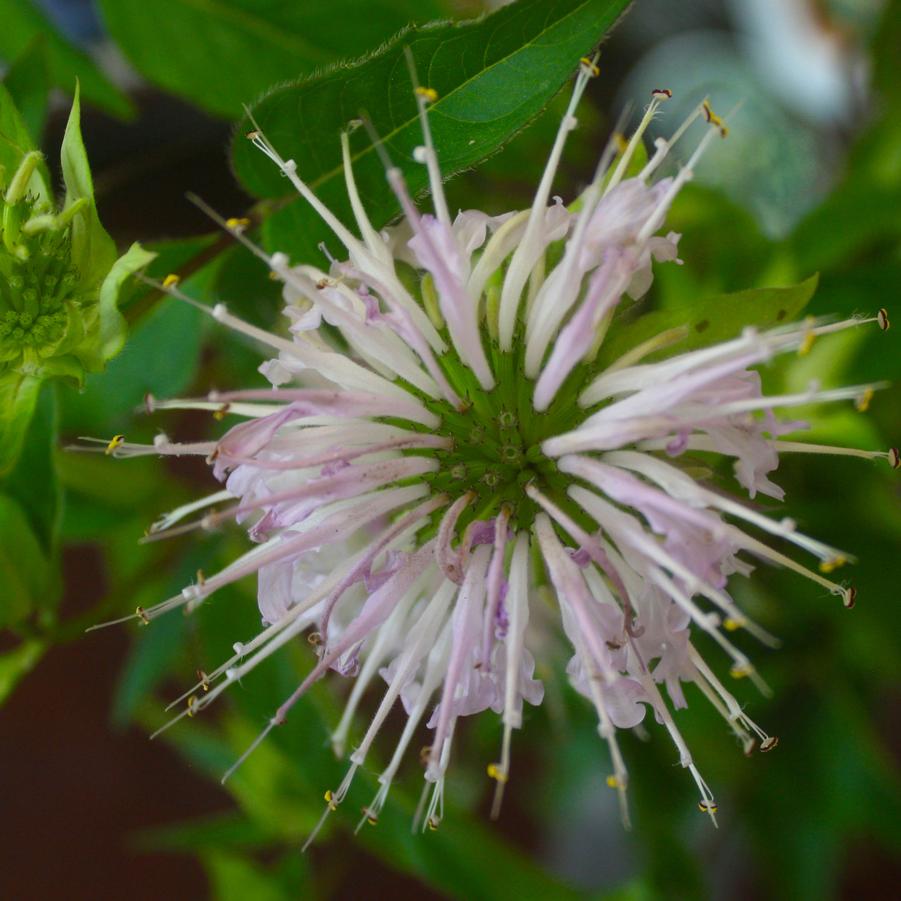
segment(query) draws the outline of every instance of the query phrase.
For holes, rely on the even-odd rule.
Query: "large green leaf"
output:
[[[86,98],[114,115],[124,118],[130,117],[133,111],[130,102],[106,77],[87,55],[73,46],[58,33],[32,0],[0,0],[0,59],[9,61],[19,56],[36,38],[43,36],[46,41],[51,80],[57,86],[68,92],[74,89],[76,79],[80,79]]]
[[[680,328],[685,329],[685,334],[673,347],[673,352],[682,352],[714,344],[737,336],[745,326],[766,328],[792,322],[812,297],[818,282],[818,276],[814,275],[799,284],[783,287],[759,288],[719,295],[677,307],[646,313],[632,320],[615,321],[599,353],[601,364],[610,363],[648,339],[667,331]]]
[[[440,0],[368,0],[364,10],[358,0],[331,0],[327,3],[272,0],[100,0],[99,4],[107,29],[135,66],[148,79],[214,113],[237,119],[243,106],[276,83],[303,75],[340,58],[357,56],[380,44],[412,19],[422,21],[442,15],[448,6]]]
[[[341,164],[340,132],[362,112],[371,120],[393,161],[402,170],[414,195],[426,186],[426,168],[413,160],[413,151],[423,140],[404,52],[409,46],[421,81],[439,94],[430,108],[430,122],[445,176],[467,169],[493,153],[540,112],[575,71],[579,58],[592,50],[626,7],[628,0],[522,0],[483,19],[457,24],[441,24],[407,30],[372,57],[300,82],[277,88],[251,108],[255,121],[281,154],[296,161],[299,173],[338,217],[351,221]],[[306,204],[298,201],[276,168],[242,136],[251,126],[246,119],[233,146],[233,161],[238,177],[255,196],[282,199],[288,204],[267,221],[264,235],[268,245],[288,252],[298,259],[318,258],[316,247],[321,240],[334,241]],[[359,190],[375,227],[380,227],[395,214],[397,207],[376,152],[363,129],[351,135],[351,151]]]

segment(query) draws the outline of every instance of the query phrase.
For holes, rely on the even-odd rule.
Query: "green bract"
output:
[[[114,242],[101,225],[94,201],[92,180],[80,130],[80,105],[77,89],[62,145],[61,162],[66,194],[60,207],[52,197],[42,156],[31,144],[28,134],[6,91],[0,87],[0,473],[13,465],[36,402],[42,380],[61,375],[82,386],[86,372],[99,372],[124,343],[126,324],[117,307],[125,280],[154,257],[136,243],[118,260]]]

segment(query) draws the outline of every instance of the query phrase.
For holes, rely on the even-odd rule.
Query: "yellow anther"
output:
[[[422,98],[428,103],[432,103],[436,102],[438,98],[438,94],[436,90],[432,88],[419,86],[415,88],[416,95]]]
[[[244,217],[231,217],[226,220],[226,227],[231,230],[241,232],[247,228],[251,223],[251,219]]]
[[[887,331],[890,327],[890,322],[886,308],[880,308],[877,314],[877,321],[879,328],[883,331]]]
[[[203,586],[206,580],[205,575],[202,569],[198,569],[196,572],[196,581],[199,586]]]
[[[495,763],[490,763],[487,767],[487,773],[489,777],[504,785],[508,780],[508,774],[503,770],[499,764]]]
[[[257,139],[261,136],[260,132],[257,130],[250,130],[244,135],[248,140],[253,141]]]
[[[703,800],[698,803],[698,808],[700,812],[705,813],[717,813],[718,808],[715,802]]]
[[[779,742],[778,736],[770,736],[762,741],[759,748],[761,752],[768,752],[776,748]]]
[[[621,154],[625,152],[628,147],[628,142],[624,135],[616,131],[612,136],[612,139],[616,147],[617,153]]]
[[[180,276],[174,273],[169,273],[171,274],[166,275],[162,283],[162,287],[165,289],[173,288],[177,286],[180,281]]]
[[[820,571],[826,574],[828,574],[843,566],[848,562],[846,557],[843,555],[836,555],[835,557],[822,561],[819,566]]]
[[[806,356],[811,350],[815,340],[815,333],[812,331],[808,331],[805,335],[800,344],[798,350],[798,356]]]
[[[600,70],[596,63],[591,59],[587,57],[582,57],[580,60],[580,64],[588,73],[591,77],[596,77],[600,74]]]
[[[623,783],[618,776],[611,774],[606,777],[606,782],[607,786],[613,789],[618,789],[623,787]]]
[[[334,798],[334,794],[331,790],[327,790],[324,794],[324,799],[326,802],[329,809],[334,812],[337,808],[337,804]]]
[[[107,445],[104,451],[105,455],[112,455],[116,449],[117,449],[124,443],[125,437],[123,434],[118,434],[113,436]]]
[[[727,631],[733,632],[743,628],[745,624],[745,620],[731,617],[727,617],[722,624]]]
[[[735,679],[747,678],[753,671],[753,669],[750,664],[745,663],[743,664],[735,664],[730,670],[730,676]]]
[[[871,387],[867,387],[861,395],[856,399],[855,404],[856,409],[860,412],[866,412],[869,408],[872,399],[874,395],[874,391]]]
[[[376,813],[372,811],[367,807],[363,807],[361,810],[366,819],[367,823],[373,826],[377,825],[378,821],[378,817]]]
[[[141,605],[136,608],[136,614],[140,619],[143,625],[150,625],[150,619],[145,610]]]
[[[428,828],[432,831],[437,830],[439,824],[439,820],[434,816],[430,816],[427,821]]]
[[[704,100],[702,104],[703,111],[706,121],[718,129],[724,139],[728,134],[728,129],[721,117],[716,114],[707,100]]]
[[[672,90],[665,88],[661,89],[657,88],[657,89],[652,90],[652,97],[657,100],[661,102],[672,98]]]
[[[187,717],[194,717],[197,711],[197,700],[196,696],[192,694],[188,697],[186,707],[187,705]]]
[[[210,683],[208,675],[202,670],[198,669],[196,673],[197,678],[204,692],[208,692],[210,689]]]
[[[229,411],[231,405],[228,403],[223,404],[223,405],[213,412],[213,418],[217,421],[222,421],[225,417]]]
[[[895,447],[891,447],[888,452],[888,460],[892,469],[897,469],[901,468],[901,451]]]

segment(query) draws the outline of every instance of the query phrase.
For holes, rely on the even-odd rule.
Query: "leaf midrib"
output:
[[[514,51],[500,58],[493,63],[479,70],[476,74],[462,82],[437,100],[430,108],[440,111],[441,104],[485,74],[534,44],[549,28],[545,27],[526,42],[519,45]],[[339,165],[308,182],[311,189],[319,187],[326,182],[342,173],[344,165]],[[418,117],[414,116],[405,120],[383,136],[380,142],[385,143],[415,122]],[[573,8],[563,16],[555,21],[553,27],[557,27],[595,1],[596,0],[583,0],[583,2]],[[351,162],[356,163],[367,155],[375,152],[375,146],[371,144],[351,156]],[[458,23],[453,26],[459,29],[473,27],[481,22],[478,18]],[[410,32],[421,32],[432,26],[421,28],[412,27],[406,32],[401,32],[394,40],[398,40],[403,35]],[[369,57],[350,67],[344,68],[356,68],[369,62],[373,57]],[[205,2],[205,0],[182,0],[182,2]],[[393,45],[384,51],[385,55],[393,49]],[[282,198],[292,196],[287,192]],[[268,198],[273,201],[278,198]]]

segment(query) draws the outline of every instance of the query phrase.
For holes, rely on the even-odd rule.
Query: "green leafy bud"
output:
[[[66,194],[60,208],[50,198],[42,154],[30,147],[26,131],[7,93],[0,90],[0,299],[0,474],[12,465],[35,404],[40,383],[49,377],[63,377],[82,385],[87,372],[99,372],[124,343],[126,323],[117,306],[126,280],[154,257],[136,243],[118,260],[115,244],[100,223],[94,199],[92,179],[80,131],[80,103],[77,89],[60,152]]]

